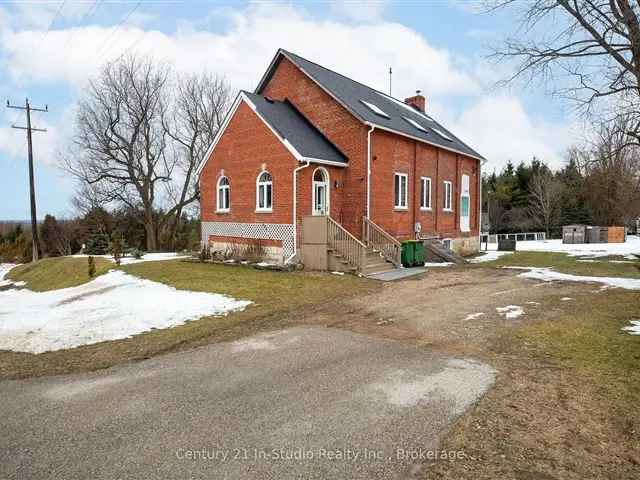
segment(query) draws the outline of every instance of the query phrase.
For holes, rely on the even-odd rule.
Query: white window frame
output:
[[[432,195],[431,188],[432,182],[430,177],[423,176],[421,179],[421,197],[420,210],[425,211],[432,210]],[[425,184],[428,184],[428,188],[425,187]]]
[[[317,167],[312,174],[312,216],[328,216],[330,211],[330,178],[328,170],[322,167]],[[316,209],[317,201],[317,191],[316,186],[324,186],[325,203],[325,207],[324,211]],[[321,172],[323,176],[323,181],[316,181],[315,178],[317,172]]]
[[[266,170],[262,170],[259,174],[256,179],[256,212],[265,213],[269,213],[273,212],[273,182],[272,175]],[[266,206],[268,205],[267,198],[268,200],[267,191],[268,191],[267,187],[270,186],[271,198],[270,206]],[[271,180],[261,181],[262,177],[265,173],[270,176]],[[260,201],[262,195],[264,202],[265,207],[260,207]]]
[[[453,196],[452,197],[453,189],[453,185],[452,181],[447,181],[443,181],[444,187],[444,196],[443,211],[452,212],[453,210],[452,200]]]
[[[229,178],[223,175],[219,177],[217,184],[216,193],[217,194],[216,201],[216,212],[223,213],[230,212],[230,182]],[[227,205],[221,208],[220,202],[221,198],[226,199],[227,201]],[[221,185],[222,180],[227,179],[227,185]],[[225,197],[224,193],[221,197],[221,193],[226,189],[228,193]]]
[[[408,173],[394,172],[394,188],[393,192],[394,198],[394,210],[408,210]],[[398,183],[399,191],[398,198],[398,202],[396,202],[396,182],[399,178]],[[404,182],[404,191],[403,188],[403,180]]]

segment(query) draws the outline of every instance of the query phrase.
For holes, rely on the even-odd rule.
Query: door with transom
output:
[[[320,167],[314,171],[312,183],[312,215],[329,215],[329,201],[330,197],[329,192],[329,176],[327,171],[324,168]]]

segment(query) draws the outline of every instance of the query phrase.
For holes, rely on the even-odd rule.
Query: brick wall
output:
[[[260,93],[278,100],[289,99],[303,115],[346,155],[349,161],[349,167],[342,172],[337,173],[337,168],[330,170],[331,180],[339,179],[343,184],[336,189],[332,184],[330,210],[331,216],[339,222],[353,234],[361,237],[361,224],[366,198],[366,152],[367,128],[350,113],[286,58],[282,58],[269,82]],[[301,191],[300,203],[307,212],[311,209],[311,195]],[[303,184],[311,187],[310,172],[305,170]]]
[[[248,105],[242,102],[230,122],[212,154],[214,160],[207,163],[201,172],[200,183],[201,193],[201,217],[203,221],[254,223],[292,223],[292,172],[298,163],[292,155]],[[256,213],[256,180],[264,166],[271,175],[273,183],[273,213]],[[223,172],[230,182],[230,213],[216,213],[217,182]]]
[[[423,235],[439,234],[443,238],[477,235],[479,180],[477,160],[381,130],[375,130],[372,136],[372,187],[371,218],[376,223],[399,239],[414,238],[414,223],[420,221]],[[469,175],[470,183],[470,232],[461,232],[459,223],[461,178],[463,174]],[[394,176],[395,172],[408,174],[408,208],[404,210],[394,208]],[[422,176],[431,178],[431,210],[420,210],[421,180]],[[444,210],[444,181],[451,181],[453,185],[451,213]]]
[[[372,135],[372,185],[371,206],[372,220],[399,239],[413,238],[414,221],[421,221],[423,234],[436,234],[453,238],[477,235],[479,183],[478,161],[458,154],[377,129]],[[203,221],[255,223],[292,223],[292,173],[299,164],[291,154],[246,104],[241,104],[213,153],[213,160],[204,167],[201,176],[202,199],[201,204]],[[289,61],[283,57],[269,82],[260,93],[278,100],[288,99],[348,157],[348,168],[325,166],[330,178],[330,215],[357,237],[361,237],[361,220],[366,211],[366,182],[367,128]],[[273,177],[273,213],[255,213],[256,179],[264,165]],[[312,174],[319,165],[312,165],[298,173],[298,222],[312,211]],[[460,185],[462,173],[470,176],[470,233],[463,233],[459,231]],[[231,212],[223,214],[215,211],[217,180],[223,170],[231,183]],[[394,210],[394,175],[396,171],[409,174],[408,210]],[[432,178],[432,211],[420,211],[420,176]],[[443,211],[443,180],[453,181],[452,212]]]

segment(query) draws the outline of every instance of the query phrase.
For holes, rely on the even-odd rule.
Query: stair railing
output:
[[[366,245],[380,252],[385,259],[393,264],[394,266],[399,267],[401,263],[401,246],[400,242],[373,222],[367,218],[363,216],[363,240]]]
[[[365,265],[366,250],[366,246],[350,233],[341,225],[327,215],[327,242],[329,247],[345,259],[351,267],[355,268],[358,273],[362,272]]]

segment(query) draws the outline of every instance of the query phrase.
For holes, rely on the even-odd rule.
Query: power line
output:
[[[46,129],[36,128],[31,125],[31,111],[44,112],[48,112],[48,107],[46,104],[44,109],[31,106],[27,97],[25,100],[25,106],[11,105],[8,99],[5,107],[11,109],[22,110],[26,112],[26,127],[11,124],[12,128],[26,131],[27,135],[29,174],[30,200],[32,238],[32,262],[37,261],[39,256],[39,238],[37,224],[36,202],[33,157],[32,132],[46,132]]]
[[[118,25],[112,30],[103,43],[103,45],[97,50],[96,55],[103,56],[108,52],[112,45],[109,44],[109,40],[119,31],[122,25],[126,23],[134,12],[138,9],[142,2],[142,0],[138,0],[134,7],[128,13]],[[103,49],[106,45],[106,48],[103,52]]]
[[[66,3],[66,0],[63,0],[60,4],[53,18],[52,19],[43,35],[42,41],[41,44],[45,40],[47,36],[53,25],[58,18],[63,8]]]
[[[98,5],[101,0],[95,0],[91,7],[81,18],[79,22],[81,24],[90,18],[97,10]],[[71,34],[63,47],[63,51],[66,51],[69,46],[76,36],[77,30],[74,30]],[[69,56],[68,52],[66,56]]]

